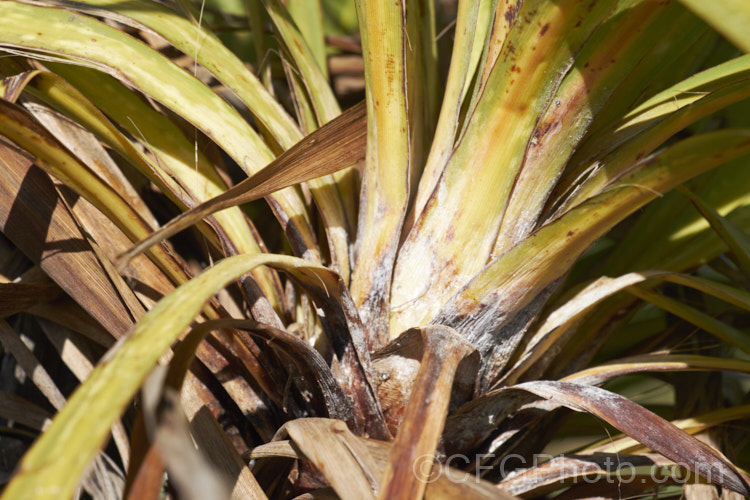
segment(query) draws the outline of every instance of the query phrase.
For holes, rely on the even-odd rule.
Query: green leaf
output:
[[[677,192],[673,191],[656,200],[644,210],[624,237],[609,255],[601,272],[606,275],[619,275],[634,270],[654,268],[676,271],[683,271],[698,267],[728,250],[706,220],[695,210],[691,208],[688,200]],[[715,170],[700,176],[690,183],[692,189],[721,214],[742,230],[750,231],[750,194],[747,189],[746,181],[749,158],[745,157],[733,161]]]
[[[553,102],[541,116],[535,128],[521,168],[515,182],[491,255],[500,255],[526,237],[537,227],[546,201],[579,143],[599,111],[603,107],[618,84],[627,79],[631,71],[663,35],[663,28],[675,15],[679,5],[650,2],[640,2],[620,12],[603,23],[586,43],[557,90]]]
[[[385,313],[390,292],[392,268],[408,201],[411,170],[418,168],[411,163],[409,111],[407,97],[404,93],[407,83],[407,68],[403,57],[406,50],[405,32],[407,25],[403,4],[408,1],[356,0],[365,67],[365,77],[368,91],[366,96],[368,123],[367,159],[362,173],[363,181],[358,232],[357,264],[352,277],[352,295],[365,323],[371,328],[370,337],[379,345],[384,345],[388,337]]]
[[[538,119],[550,103],[561,78],[569,67],[571,59],[609,12],[612,5],[606,2],[589,3],[576,1],[545,2],[524,3],[517,13],[515,29],[511,30],[463,134],[458,141],[423,212],[415,215],[415,225],[403,242],[393,273],[393,294],[391,301],[390,334],[394,335],[410,326],[423,325],[433,318],[444,303],[486,265],[491,256],[497,232],[510,194]]]
[[[83,4],[99,8],[96,12],[110,17],[114,16],[121,22],[132,25],[145,25],[158,33],[176,47],[210,71],[220,81],[237,94],[253,115],[284,149],[290,147],[302,138],[297,126],[284,109],[239,58],[226,48],[213,33],[155,2],[140,0],[121,2],[117,0],[84,0]]]
[[[737,46],[745,52],[750,52],[750,32],[748,28],[750,24],[750,5],[744,0],[715,0],[708,2],[701,0],[679,0],[685,5],[702,18]]]
[[[516,383],[526,373],[525,379],[529,378],[528,371],[532,370],[531,376],[536,377],[549,365],[550,357],[564,348],[561,343],[567,339],[566,334],[585,314],[604,300],[627,288],[647,280],[659,279],[691,287],[741,308],[750,311],[750,293],[722,284],[684,274],[671,273],[666,271],[649,270],[631,273],[615,278],[601,277],[589,284],[546,317],[535,330],[520,358],[499,382],[505,385]]]
[[[284,61],[300,112],[300,117],[308,133],[329,122],[342,112],[328,83],[324,53],[323,68],[319,67],[321,62],[315,59],[319,56],[310,47],[305,38],[293,21],[287,9],[277,0],[263,0],[285,50],[292,62]],[[353,222],[348,221],[342,192],[338,189],[335,176],[328,176],[315,179],[311,179],[309,184],[325,225],[333,267],[348,281],[350,272],[348,235],[353,232]],[[315,7],[315,2],[305,0],[306,8]],[[341,181],[346,186],[346,181]]]
[[[689,11],[677,3],[672,3],[671,11],[678,10],[669,21],[663,25],[661,35],[648,52],[618,86],[595,119],[587,133],[590,136],[618,121],[639,103],[695,73],[715,44],[717,36],[705,23]]]
[[[676,371],[730,371],[740,373],[750,374],[750,362],[745,360],[697,355],[663,354],[650,354],[619,359],[605,364],[583,370],[567,376],[561,380],[574,382],[585,385],[599,385],[615,377],[634,373]]]
[[[473,75],[477,68],[489,25],[488,19],[493,2],[489,0],[460,1],[458,7],[451,63],[437,125],[432,142],[432,147],[419,182],[419,186],[412,211],[415,215],[421,213],[435,186],[453,148],[460,122],[460,111],[471,85]]]
[[[710,206],[688,189],[680,186],[679,191],[691,201],[701,214],[711,225],[714,230],[727,245],[737,260],[742,270],[750,277],[750,237],[729,221],[723,217]]]
[[[342,36],[349,36],[355,33],[358,28],[357,13],[355,5],[355,0],[323,0],[324,20],[324,24],[326,33]]]
[[[302,34],[324,78],[328,79],[327,60],[323,27],[323,13],[321,0],[289,0],[288,5],[289,13]]]
[[[99,138],[131,162],[139,171],[153,182],[181,209],[219,195],[226,191],[226,185],[206,156],[191,143],[174,123],[148,105],[138,96],[110,76],[91,69],[47,62],[48,67],[72,81],[84,95],[55,74],[43,73],[31,82],[35,94],[97,134]],[[242,211],[237,207],[215,214],[215,219],[239,253],[261,253],[261,248]],[[267,269],[260,269],[252,273],[266,296],[278,310],[279,299],[272,277]],[[120,127],[139,139],[157,159],[147,155],[103,115],[102,110]],[[207,238],[220,248],[215,231],[202,223],[199,227]]]
[[[597,239],[625,217],[663,192],[702,172],[742,155],[750,153],[750,130],[724,130],[689,138],[651,158],[641,167],[616,180],[599,195],[580,205],[540,229],[532,236],[492,262],[466,286],[452,298],[432,321],[453,327],[471,337],[481,352],[487,355],[497,348],[497,366],[489,365],[496,374],[507,360],[509,340],[505,338],[502,346],[498,347],[498,336],[518,334],[501,331],[502,327],[549,285],[565,273],[577,258]]]
[[[614,178],[636,165],[671,136],[703,117],[750,96],[750,54],[726,62],[697,74],[663,91],[641,104],[613,126],[598,131],[576,153],[570,163],[570,170],[560,182],[562,189],[576,188],[557,213],[560,213],[599,192]],[[586,175],[590,177],[578,186],[579,180]]]
[[[628,290],[632,294],[661,308],[683,319],[704,330],[730,345],[737,347],[746,353],[750,354],[750,335],[695,308],[689,306],[679,301],[635,285]]]
[[[36,50],[68,57],[110,73],[119,79],[131,82],[147,94],[179,113],[215,140],[244,168],[252,172],[271,161],[274,157],[257,135],[233,108],[196,78],[187,73],[161,54],[133,38],[92,18],[57,8],[48,8],[13,2],[3,2],[0,6],[0,13],[6,21],[0,40],[3,45]],[[30,36],[28,28],[33,22],[36,32]],[[172,12],[171,17],[178,17]]]
[[[9,22],[0,35],[0,45],[36,50],[70,58],[81,64],[93,66],[133,85],[187,119],[224,149],[247,173],[252,174],[274,159],[273,153],[244,119],[219,96],[204,84],[155,50],[116,29],[94,19],[57,8],[47,8],[12,2],[1,2],[0,15]],[[286,190],[274,195],[285,212],[293,220],[288,226],[297,230],[305,249],[316,249],[315,238],[309,225],[307,212],[299,195],[293,190]],[[167,11],[163,22],[171,21],[177,26],[180,18],[173,12]],[[29,25],[35,26],[33,35],[29,35]],[[316,254],[309,252],[310,259]]]
[[[296,68],[300,73],[300,77],[307,87],[308,93],[321,125],[327,122],[340,113],[340,109],[332,91],[329,86],[325,72],[316,60],[316,55],[309,46],[303,35],[293,21],[289,13],[279,0],[263,0],[276,29],[286,50],[291,56]]]

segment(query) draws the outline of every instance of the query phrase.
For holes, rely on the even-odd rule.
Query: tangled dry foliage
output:
[[[89,497],[108,498],[631,498],[640,496],[731,499],[749,495],[747,421],[750,414],[750,237],[750,106],[750,6],[743,0],[261,0],[200,2],[135,0],[0,0],[0,163],[2,389],[0,393],[3,499]]]

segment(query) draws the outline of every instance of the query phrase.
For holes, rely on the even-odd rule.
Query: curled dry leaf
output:
[[[274,441],[255,448],[251,454],[251,458],[259,461],[276,457],[291,459],[305,458],[312,461],[320,473],[340,496],[342,491],[352,493],[360,493],[364,495],[338,498],[373,498],[378,479],[385,474],[393,443],[354,436],[341,422],[325,419],[305,419],[286,423],[286,429],[292,428],[293,432],[280,432],[277,438],[288,436],[289,440]],[[425,485],[424,498],[428,500],[451,500],[457,498],[476,500],[511,500],[516,498],[477,476],[439,463],[433,463],[431,456],[428,462],[419,462],[412,465],[415,470],[422,466],[428,475]],[[344,468],[356,485],[347,483],[340,473]],[[335,462],[337,467],[329,467],[330,462],[322,462],[326,459],[337,458],[344,462]],[[372,489],[368,492],[364,489],[368,486]]]
[[[123,254],[119,267],[124,267],[127,262],[150,247],[183,230],[205,217],[220,210],[258,199],[285,188],[314,178],[333,173],[356,164],[364,158],[366,134],[366,118],[364,104],[360,102],[289,149],[261,170],[222,194],[182,214]]]
[[[543,407],[546,412],[564,405],[576,411],[586,411],[604,420],[637,441],[712,482],[744,494],[748,492],[747,480],[731,463],[718,452],[699,441],[674,425],[626,398],[600,388],[568,382],[536,381],[496,390],[465,405],[447,419],[445,434],[446,448],[449,453],[459,453],[463,450],[472,448],[491,435],[492,422],[500,422],[509,415],[533,402],[533,394],[551,401]],[[518,394],[518,390],[526,391],[528,395]]]
[[[315,381],[315,394],[310,396],[312,405],[323,403],[323,407],[314,408],[319,414],[327,412],[329,417],[344,421],[352,428],[361,428],[361,422],[355,421],[351,402],[342,391],[328,365],[319,353],[304,341],[284,331],[251,320],[221,319],[202,323],[189,332],[176,348],[165,384],[178,390],[193,358],[195,350],[199,344],[211,330],[227,329],[234,330],[247,330],[253,335],[268,341],[272,348],[286,352],[298,371],[294,376],[295,383],[300,384],[300,393],[310,385],[302,381],[309,380]]]
[[[398,433],[393,444],[384,476],[381,481],[378,498],[382,499],[401,498],[406,499],[422,497],[432,468],[423,466],[422,461],[428,465],[433,462],[445,421],[451,396],[454,378],[461,362],[466,358],[468,363],[474,363],[472,373],[476,374],[479,366],[479,354],[466,340],[452,329],[444,326],[431,326],[425,328],[408,331],[404,334],[420,332],[422,340],[422,357],[420,365]]]
[[[591,476],[608,481],[607,476],[621,473],[624,467],[630,472],[635,467],[651,465],[657,467],[674,465],[675,463],[656,454],[642,455],[635,455],[603,453],[588,455],[572,455],[555,457],[542,464],[511,474],[498,485],[504,490],[513,495],[522,495],[526,497],[543,495],[559,489],[566,484],[575,484],[578,480]]]
[[[733,421],[746,420],[750,415],[750,405],[740,405],[728,408],[724,408],[712,411],[684,419],[674,420],[670,423],[692,436]],[[605,452],[628,453],[638,453],[644,451],[646,448],[636,440],[626,435],[619,435],[595,444],[585,449],[587,453]]]
[[[38,262],[43,270],[68,294],[116,338],[120,338],[131,330],[133,321],[115,289],[109,283],[107,276],[67,208],[59,202],[59,195],[48,175],[33,164],[29,158],[4,142],[0,142],[3,170],[5,174],[0,180],[0,225],[4,233],[34,262]],[[97,277],[81,281],[80,276]],[[31,228],[38,228],[45,233],[40,234]]]
[[[289,437],[301,454],[308,458],[323,475],[341,498],[375,499],[373,492],[378,479],[377,473],[361,442],[349,430],[343,422],[316,418],[309,418],[289,422],[280,429],[274,439],[279,440]]]
[[[750,487],[740,471],[718,452],[648,410],[624,397],[599,388],[566,382],[537,381],[521,384],[513,388],[530,392],[546,399],[552,399],[567,407],[577,411],[586,411],[602,419],[648,447],[714,483],[730,489],[746,496],[750,495]]]
[[[339,383],[354,400],[353,410],[367,436],[379,439],[386,439],[390,437],[375,391],[371,375],[372,371],[370,356],[365,329],[350,295],[340,276],[335,272],[318,266],[306,265],[299,265],[287,270],[290,278],[299,284],[325,313],[322,323],[329,337],[336,357],[341,366],[339,373],[334,372]]]

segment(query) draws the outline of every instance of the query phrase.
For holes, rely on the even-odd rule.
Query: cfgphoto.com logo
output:
[[[671,484],[681,485],[690,482],[698,482],[698,476],[702,476],[701,483],[711,482],[711,467],[706,463],[654,463],[646,459],[637,463],[621,460],[615,455],[591,456],[587,457],[577,456],[566,457],[538,454],[529,459],[517,454],[510,454],[497,461],[495,454],[481,454],[473,455],[453,454],[437,463],[433,455],[424,455],[417,458],[412,469],[417,478],[428,483],[435,482],[443,476],[453,482],[479,481],[481,477],[490,474],[494,477],[513,478],[539,465],[556,467],[559,474],[559,481],[568,484],[605,482],[619,484],[627,484],[632,482],[645,483],[656,485]]]

